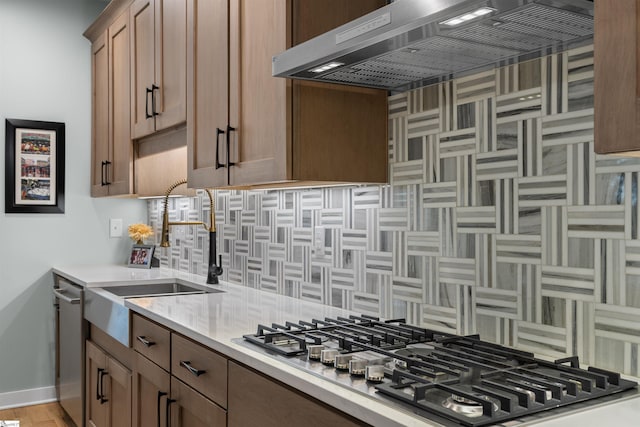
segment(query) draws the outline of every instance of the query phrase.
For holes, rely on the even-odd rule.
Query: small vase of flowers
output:
[[[141,223],[137,223],[129,226],[128,231],[129,237],[137,244],[144,244],[144,239],[150,237],[153,233],[153,229],[149,225]]]

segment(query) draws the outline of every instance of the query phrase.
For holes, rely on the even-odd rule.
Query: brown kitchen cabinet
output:
[[[135,359],[134,366],[133,389],[133,425],[139,427],[156,427],[162,425],[167,425],[166,421],[170,403],[169,399],[170,387],[170,374],[154,363],[142,355],[137,353]]]
[[[130,39],[128,9],[123,12],[104,30],[96,34],[86,34],[92,41],[92,151],[91,196],[96,197],[131,194],[133,190],[133,148],[130,135],[130,76],[129,49]]]
[[[227,427],[227,416],[226,411],[190,387],[173,377],[171,377],[171,397],[174,401],[170,414],[172,426],[191,427]]]
[[[186,0],[135,0],[130,6],[131,48],[131,120],[132,138],[137,139],[161,130],[170,128],[182,124],[186,121]]]
[[[303,424],[307,427],[339,426],[344,427],[369,425],[358,421],[323,404],[310,398],[252,370],[230,361],[228,370],[229,380],[228,405],[228,427],[252,427],[258,425],[262,427],[277,427]]]
[[[85,363],[86,389],[85,415],[87,427],[126,427],[132,425],[132,372],[108,352],[91,341],[86,341],[86,359]]]
[[[227,408],[227,359],[221,355],[173,332],[171,348],[171,372],[173,376],[224,408]]]
[[[367,425],[279,382],[239,364],[208,348],[136,313],[132,313],[132,330],[145,333],[154,340],[151,346],[142,345],[136,348],[133,364],[133,426],[150,427],[164,426],[168,418],[171,426],[192,427],[227,427],[258,426],[265,427],[289,425],[298,425],[303,419],[308,427],[333,425],[346,427]],[[164,369],[156,363],[170,359],[170,368]],[[146,352],[146,349],[156,347],[163,351],[152,353]],[[165,333],[170,333],[169,342],[163,339]]]
[[[387,94],[383,91],[324,84],[300,82],[271,77],[271,57],[292,46],[386,4],[384,0],[370,0],[355,2],[315,0],[268,0],[257,2],[246,0],[215,0],[204,2],[188,0],[187,73],[187,131],[188,179],[190,187],[245,186],[295,181],[316,182],[387,182]]]
[[[132,345],[133,349],[143,355],[166,371],[170,371],[171,334],[170,330],[144,317],[137,315],[132,315],[131,321],[132,341]]]
[[[594,94],[595,122],[594,126],[595,148],[596,153],[624,153],[636,156],[640,155],[640,40],[640,0],[618,0],[611,2],[595,1],[594,64]]]
[[[168,329],[137,314],[132,314],[132,328],[136,352],[134,365],[133,386],[133,424],[139,427],[156,427],[160,425],[171,425],[185,427],[226,427],[227,419],[226,409],[227,399],[227,360],[222,356]]]

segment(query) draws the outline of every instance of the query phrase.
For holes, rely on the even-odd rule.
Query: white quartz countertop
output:
[[[355,313],[344,310],[231,284],[211,285],[225,292],[219,293],[126,299],[125,306],[254,369],[274,378],[338,409],[372,425],[383,427],[418,426],[437,426],[441,425],[412,415],[410,411],[404,411],[327,381],[255,350],[241,340],[242,334],[255,333],[258,324],[283,323],[288,320],[308,320],[314,317],[327,317],[344,316]],[[82,266],[54,267],[53,272],[83,286],[96,287],[128,283],[132,284],[153,281],[169,281],[178,279],[204,285],[205,278],[168,269],[131,269],[124,266],[104,266]],[[575,425],[585,426],[606,425],[626,426],[637,425],[640,418],[640,399],[634,396],[595,409],[565,412],[558,417],[545,418],[545,421],[529,421],[524,424],[544,427]],[[509,425],[523,425],[517,422]]]

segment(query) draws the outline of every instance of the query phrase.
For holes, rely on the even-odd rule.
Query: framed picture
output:
[[[141,245],[135,244],[132,248],[129,258],[128,262],[128,266],[134,268],[151,268],[153,254],[155,247],[154,245]]]
[[[64,188],[65,130],[65,124],[56,122],[33,121],[16,119],[6,119],[5,156],[5,213],[64,213]]]

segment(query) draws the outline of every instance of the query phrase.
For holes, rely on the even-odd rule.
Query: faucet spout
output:
[[[223,272],[221,256],[218,256],[218,261],[216,264],[216,241],[215,208],[214,199],[209,189],[205,189],[210,201],[210,219],[208,227],[203,221],[185,222],[173,222],[169,221],[168,206],[168,200],[171,193],[179,186],[188,183],[186,179],[177,182],[168,188],[165,194],[163,213],[162,234],[160,247],[170,247],[169,236],[169,228],[173,225],[201,225],[209,231],[209,252],[208,263],[207,284],[219,284],[218,278]]]

